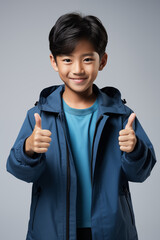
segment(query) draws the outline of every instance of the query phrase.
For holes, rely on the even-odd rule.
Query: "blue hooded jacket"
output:
[[[39,101],[36,106],[29,110],[19,134],[7,160],[7,170],[16,177],[27,182],[33,182],[29,226],[26,240],[76,240],[76,212],[77,178],[74,163],[67,135],[65,117],[62,105],[62,94],[64,90],[64,85],[48,87],[42,91],[40,97]],[[111,87],[107,87],[100,90],[96,85],[93,85],[93,91],[97,94],[98,106],[98,117],[93,140],[91,164],[92,200],[91,216],[92,236],[93,240],[138,240],[135,221],[128,181],[129,182],[142,182],[149,176],[156,161],[153,147],[137,118],[134,120],[134,128],[137,139],[137,143],[133,152],[129,153],[121,152],[118,141],[119,131],[125,128],[129,115],[133,112],[122,102],[120,92],[116,89]],[[24,151],[24,144],[26,139],[31,135],[35,125],[34,113],[40,113],[42,121],[42,128],[52,131],[52,140],[48,151],[44,154],[35,154],[34,158],[28,157]]]

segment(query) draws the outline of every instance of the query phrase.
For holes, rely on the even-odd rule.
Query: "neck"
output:
[[[64,100],[67,104],[68,105],[73,108],[81,109],[88,108],[92,106],[96,99],[96,96],[92,89],[85,91],[87,92],[79,93],[72,91],[65,87],[65,90],[62,97],[63,97]]]

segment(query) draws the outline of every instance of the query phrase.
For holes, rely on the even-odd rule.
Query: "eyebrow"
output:
[[[94,56],[94,53],[86,53],[82,55],[83,57],[88,56]]]
[[[95,53],[87,53],[80,55],[83,57],[88,56],[92,56],[93,58],[94,54]],[[68,56],[72,57],[74,55],[72,54],[62,54],[62,56]]]

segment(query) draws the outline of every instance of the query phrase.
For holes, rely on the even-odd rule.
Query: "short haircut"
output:
[[[85,39],[89,41],[93,46],[96,52],[99,54],[100,58],[104,55],[105,51],[108,41],[108,36],[106,30],[101,22],[97,17],[89,15],[87,16],[82,16],[81,14],[75,13],[68,13],[70,14],[65,14],[60,17],[56,22],[49,34],[49,44],[50,50],[56,61],[56,59],[57,55],[64,55],[71,54],[74,50],[77,44],[80,40]]]

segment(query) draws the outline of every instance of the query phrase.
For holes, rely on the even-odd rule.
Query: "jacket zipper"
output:
[[[99,123],[103,117],[102,114],[98,119],[96,123],[96,125],[94,133],[92,145],[91,158],[91,183],[92,185],[93,178],[92,174],[93,176],[93,168],[92,170],[93,166],[93,152],[95,139],[97,131],[97,130]]]
[[[32,230],[33,230],[35,218],[37,207],[40,195],[41,190],[40,186],[37,190],[37,194],[36,192],[37,196],[37,197],[34,209],[32,223]]]
[[[69,150],[68,146],[67,139],[64,128],[61,118],[60,114],[58,115],[61,122],[65,138],[67,151],[67,185],[66,202],[67,207],[66,212],[66,240],[69,240],[69,216],[70,204],[69,206],[70,200],[70,173],[69,156]],[[97,121],[94,134],[93,139],[92,147],[91,162],[91,184],[92,182],[92,173],[93,157],[93,151],[95,138],[97,130],[99,123],[103,117],[102,114]]]
[[[66,198],[67,202],[66,203],[67,207],[66,214],[66,240],[69,240],[69,218],[70,202],[70,173],[69,158],[69,151],[67,142],[66,141],[67,153],[67,191],[66,196],[67,194]]]
[[[133,226],[134,224],[134,220],[131,208],[131,205],[130,207],[128,196],[129,192],[127,188],[124,189],[125,195],[125,197],[127,204],[130,214],[132,223]]]
[[[61,123],[63,130],[65,138],[67,153],[67,184],[66,199],[66,207],[67,205],[66,212],[66,240],[69,240],[69,219],[70,203],[70,171],[69,156],[69,150],[68,146],[67,139],[65,132],[65,131],[61,118],[60,113],[58,116],[61,122]]]

